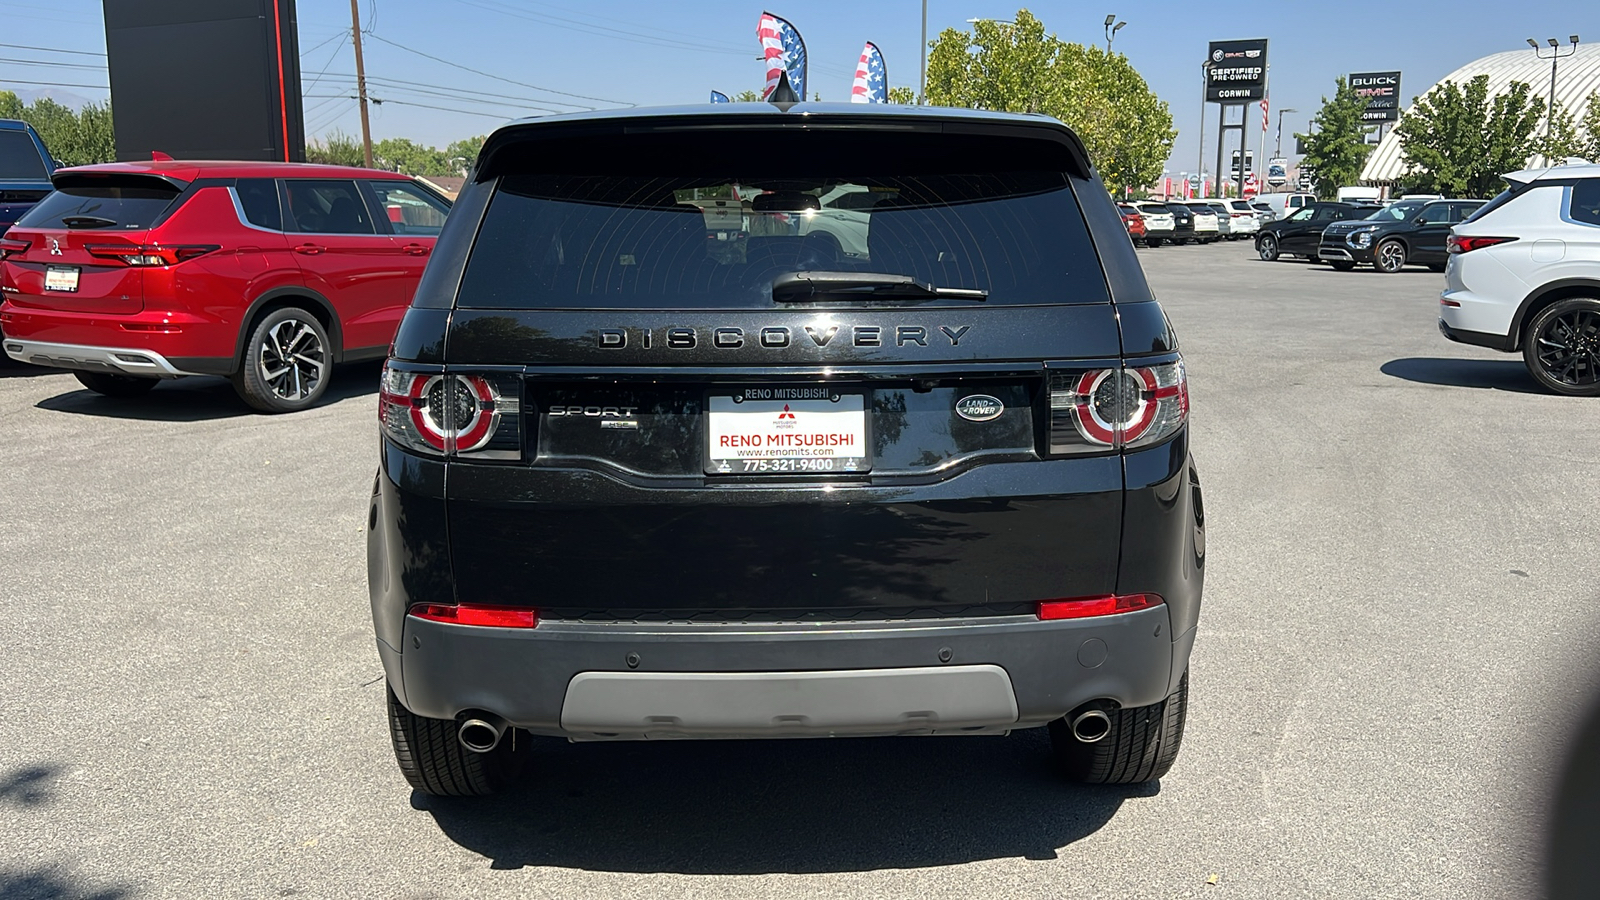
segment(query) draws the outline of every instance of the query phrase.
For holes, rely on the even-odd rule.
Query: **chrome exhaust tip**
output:
[[[1091,709],[1078,715],[1071,721],[1070,726],[1074,738],[1083,743],[1095,743],[1106,737],[1110,730],[1111,724],[1108,716],[1104,711],[1097,709]]]
[[[458,730],[458,739],[467,750],[477,753],[487,753],[496,748],[507,727],[505,720],[484,713],[481,717],[468,718],[461,723]]]

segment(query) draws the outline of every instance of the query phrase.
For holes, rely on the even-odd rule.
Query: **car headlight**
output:
[[[1365,227],[1365,228],[1354,230],[1347,236],[1346,241],[1349,246],[1359,249],[1368,249],[1371,245],[1376,227]]]

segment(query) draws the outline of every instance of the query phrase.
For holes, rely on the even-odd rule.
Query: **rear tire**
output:
[[[1336,271],[1350,271],[1354,270],[1356,266],[1355,262],[1347,260],[1330,260],[1329,263]]]
[[[149,392],[157,383],[159,379],[91,372],[78,371],[73,374],[83,386],[96,393],[109,397],[123,399],[139,397]]]
[[[1134,784],[1157,780],[1169,771],[1181,747],[1186,717],[1188,676],[1186,671],[1174,693],[1163,701],[1149,706],[1124,709],[1105,710],[1110,719],[1110,731],[1096,743],[1083,743],[1074,737],[1065,718],[1051,722],[1049,728],[1056,765],[1063,775],[1075,781],[1100,784]]]
[[[439,796],[481,796],[494,793],[514,783],[522,770],[522,756],[513,751],[515,729],[509,729],[495,748],[487,753],[478,753],[465,749],[458,737],[458,723],[452,720],[438,720],[414,715],[400,703],[391,689],[386,689],[390,733],[397,762],[402,773],[412,788],[423,793]]]
[[[1546,389],[1559,394],[1586,397],[1600,396],[1600,300],[1587,298],[1568,298],[1557,302],[1540,311],[1530,323],[1523,342],[1524,361],[1531,375]]]
[[[1448,264],[1442,263],[1431,263],[1427,265],[1429,270],[1436,273],[1444,273]]]
[[[1161,246],[1162,242],[1163,242],[1161,238],[1148,238],[1144,240],[1147,247],[1153,249]]]
[[[1257,238],[1256,247],[1259,257],[1265,261],[1275,261],[1279,259],[1280,253],[1277,238],[1272,234],[1267,234]]]
[[[269,414],[303,410],[315,404],[325,392],[331,372],[331,350],[326,332],[317,318],[308,311],[297,307],[284,307],[271,312],[258,323],[246,340],[239,369],[232,379],[236,392],[252,408]]]

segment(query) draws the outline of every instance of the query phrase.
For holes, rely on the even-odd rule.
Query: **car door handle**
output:
[[[325,249],[323,246],[312,243],[303,243],[294,248],[295,252],[306,255],[316,255],[322,253]]]
[[[416,256],[427,256],[431,249],[425,245],[414,243],[404,245],[401,249],[405,254]]]

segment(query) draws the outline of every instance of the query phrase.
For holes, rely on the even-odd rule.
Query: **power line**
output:
[[[503,114],[496,114],[479,112],[449,107],[444,107],[390,99],[382,100],[374,98],[372,102],[379,105],[390,104],[422,108],[477,116],[494,119],[498,121],[506,121],[512,118]]]
[[[109,90],[108,85],[98,85],[71,83],[61,83],[0,78],[0,84],[26,85],[30,86],[61,87],[81,88],[101,90]]]
[[[631,107],[637,104],[552,89],[499,76],[459,64],[406,46],[373,34],[373,39],[428,59],[488,78],[548,93]],[[579,104],[570,104],[557,101],[545,101],[562,105],[593,109]]]
[[[478,101],[472,96],[489,98],[496,101],[512,101],[518,104],[530,105],[547,112],[558,113],[562,111],[536,105],[543,103],[554,103],[558,105],[567,105],[541,98],[531,98],[514,95],[474,90],[445,85],[436,85],[370,75],[366,77],[369,83],[380,84],[391,90],[414,89],[446,98],[474,102],[489,102]],[[333,73],[328,77],[349,82],[355,77],[347,73]]]
[[[77,63],[55,63],[44,61],[9,58],[0,58],[0,63],[20,65],[28,65],[53,68],[82,69],[100,71],[106,71],[105,65],[97,65]]]
[[[467,4],[504,14],[591,34],[613,37],[629,37],[666,46],[677,46],[709,52],[746,53],[744,46],[720,41],[702,41],[696,44],[665,36],[674,32],[657,31],[648,33],[618,29],[609,25],[603,25],[512,7],[516,13],[503,8],[513,5],[495,0],[485,0],[485,2],[471,2]],[[563,11],[583,15],[572,10],[554,7]],[[603,19],[607,17],[590,16]],[[552,6],[543,3],[537,5]],[[562,25],[555,23],[569,23]]]
[[[21,45],[6,43],[0,43],[0,47],[15,49],[32,50],[32,51],[67,54],[106,57],[105,53],[94,52],[53,48],[37,47],[28,45]]]

